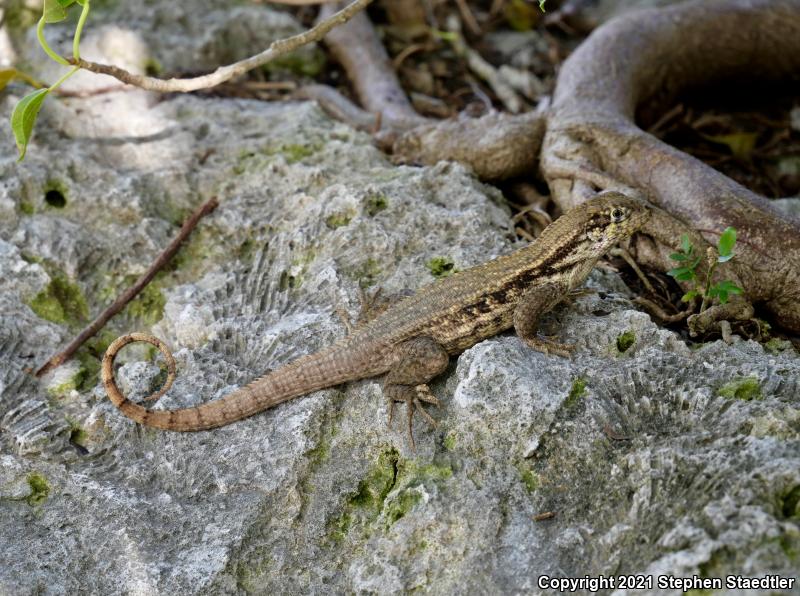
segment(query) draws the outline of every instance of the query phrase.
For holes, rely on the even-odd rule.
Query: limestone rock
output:
[[[110,405],[97,378],[99,358],[108,342],[123,331],[152,330],[171,345],[179,363],[178,380],[156,407],[185,407],[215,398],[288,360],[331,343],[345,332],[332,310],[338,305],[355,314],[359,286],[397,291],[433,282],[431,262],[463,269],[513,249],[507,212],[497,190],[479,183],[460,166],[395,167],[361,134],[328,119],[313,103],[276,104],[192,96],[160,98],[136,90],[47,102],[25,162],[18,164],[9,131],[0,130],[0,594],[307,593],[526,593],[539,591],[537,577],[640,573],[719,576],[797,573],[800,464],[798,413],[800,360],[791,346],[717,342],[694,349],[632,306],[628,289],[613,271],[597,270],[588,284],[597,291],[548,315],[543,330],[578,346],[571,360],[535,353],[509,333],[478,344],[461,355],[432,387],[441,400],[436,431],[416,420],[417,452],[409,451],[401,423],[389,430],[379,381],[367,380],[321,391],[221,429],[180,435],[138,427]],[[153,260],[188,212],[213,194],[221,206],[203,221],[168,269],[59,375],[37,380],[27,372],[52,354]],[[148,393],[159,374],[146,347],[138,345],[121,354],[120,384],[138,396]],[[23,89],[13,85],[0,96],[0,113],[6,119]],[[163,14],[186,11],[182,3],[159,3]],[[132,19],[125,25],[143,40],[150,34]]]

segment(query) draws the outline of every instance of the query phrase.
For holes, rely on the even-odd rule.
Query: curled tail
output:
[[[119,350],[127,344],[142,341],[155,345],[164,355],[168,370],[168,378],[160,390],[145,399],[147,401],[159,399],[171,387],[176,375],[175,361],[167,346],[160,340],[147,334],[133,333],[119,337],[109,346],[102,361],[102,381],[110,399],[126,416],[143,425],[174,431],[195,431],[218,427],[240,420],[288,400],[311,392],[370,375],[353,371],[354,367],[345,365],[347,348],[334,346],[320,352],[302,357],[280,368],[221,398],[195,407],[173,410],[150,410],[126,398],[116,385],[112,365]]]

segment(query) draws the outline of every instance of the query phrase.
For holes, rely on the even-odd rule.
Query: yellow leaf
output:
[[[8,83],[16,77],[18,73],[15,68],[9,68],[5,69],[0,69],[0,91],[4,89]]]
[[[758,135],[758,133],[748,132],[741,132],[722,135],[701,135],[706,139],[714,143],[727,146],[735,157],[743,159],[749,159],[755,146]]]

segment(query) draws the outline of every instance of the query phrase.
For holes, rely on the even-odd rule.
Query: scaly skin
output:
[[[386,374],[383,391],[392,405],[399,400],[408,405],[408,429],[412,447],[411,422],[414,410],[419,408],[429,422],[434,422],[421,406],[421,402],[438,403],[426,384],[446,369],[450,355],[459,353],[478,342],[512,327],[529,346],[540,351],[567,356],[573,346],[553,342],[535,335],[539,318],[580,286],[598,261],[609,249],[638,230],[651,215],[647,205],[615,192],[606,192],[578,206],[547,227],[536,241],[513,253],[434,282],[392,306],[354,330],[351,334],[324,350],[300,358],[215,401],[190,408],[167,411],[151,411],[124,398],[116,386],[113,375],[113,361],[118,350],[127,343],[144,340],[166,349],[157,339],[138,335],[121,337],[108,348],[102,364],[103,381],[110,399],[125,415],[142,424],[168,430],[195,431],[229,424],[298,396],[350,381]],[[173,376],[155,397],[164,394]]]

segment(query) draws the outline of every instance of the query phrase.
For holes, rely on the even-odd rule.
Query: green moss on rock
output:
[[[366,525],[371,523],[380,515],[385,499],[394,486],[396,479],[399,455],[397,451],[393,449],[382,451],[375,463],[369,467],[364,477],[359,483],[356,491],[347,497],[339,517],[333,520],[328,527],[328,536],[336,542],[341,542],[346,536],[354,524]]]
[[[433,276],[438,279],[439,278],[447,277],[458,271],[453,261],[446,257],[434,257],[424,264]]]
[[[779,506],[781,514],[784,518],[800,520],[800,485],[796,485],[779,496]]]
[[[388,208],[389,202],[387,196],[376,194],[367,197],[364,203],[366,211],[369,216],[375,216],[380,212]]]
[[[334,229],[348,225],[352,219],[352,214],[346,213],[338,213],[329,216],[325,219],[325,223],[330,229]]]
[[[411,489],[407,489],[402,491],[393,499],[388,503],[385,509],[384,518],[386,522],[386,529],[390,528],[392,525],[401,519],[421,501],[422,497],[421,493],[417,490]]]
[[[726,384],[718,391],[718,395],[730,399],[738,399],[746,401],[759,400],[763,398],[758,378],[753,375],[748,377],[740,377]]]
[[[153,325],[163,318],[166,300],[158,284],[155,280],[142,289],[135,299],[131,301],[127,307],[128,313],[137,318],[147,325]]]
[[[408,513],[421,500],[422,492],[414,489],[427,482],[441,482],[451,477],[453,473],[450,463],[432,463],[421,464],[414,460],[401,459],[396,449],[389,449],[382,452],[359,483],[356,490],[346,498],[340,515],[328,524],[328,537],[336,542],[340,542],[358,526],[364,530],[363,538],[376,529],[375,523],[380,516],[384,523],[376,528],[385,530]],[[388,499],[392,491],[397,492]]]
[[[361,288],[366,288],[375,284],[382,271],[378,262],[374,259],[368,258],[359,268],[354,271],[354,276]]]
[[[287,164],[293,164],[301,161],[313,155],[321,150],[323,146],[321,142],[317,143],[301,144],[288,143],[275,146],[269,146],[261,148],[261,153],[268,156],[282,155]],[[249,160],[256,155],[252,153],[243,153],[243,160]]]
[[[85,299],[79,287],[64,275],[60,273],[51,274],[51,280],[47,287],[36,295],[28,304],[37,316],[52,322],[60,324],[84,321],[88,316],[88,307]]]
[[[528,493],[533,493],[538,489],[541,483],[539,475],[524,464],[519,464],[518,469],[522,482]]]
[[[47,387],[47,393],[54,397],[64,397],[74,390],[78,390],[82,386],[87,372],[81,365],[76,372],[56,385],[51,385]]]
[[[97,385],[99,378],[99,374],[102,358],[107,348],[116,338],[119,334],[107,328],[105,328],[96,335],[88,340],[78,351],[75,356],[80,363],[83,376],[77,389],[80,391],[89,391]]]
[[[768,341],[764,344],[764,349],[769,353],[775,355],[786,350],[791,350],[793,346],[790,341],[782,338],[773,337]]]
[[[579,377],[574,380],[569,393],[564,403],[566,408],[572,408],[586,393],[587,384],[585,379]]]
[[[448,463],[444,463],[438,464],[434,462],[422,465],[415,460],[400,460],[397,465],[397,477],[398,483],[411,486],[422,483],[426,481],[442,481],[451,477],[453,473],[452,466]]]
[[[50,486],[45,477],[37,472],[33,472],[27,476],[27,482],[31,491],[29,495],[25,499],[28,505],[33,506],[41,505],[48,497],[50,492]]]
[[[24,199],[20,201],[19,208],[22,214],[29,216],[35,214],[35,208],[32,202]]]
[[[444,437],[443,444],[446,450],[450,451],[454,451],[456,447],[457,442],[457,438],[455,433],[449,433]]]
[[[635,333],[632,331],[626,331],[618,336],[616,340],[616,345],[617,349],[620,353],[624,353],[633,346],[636,340]]]

